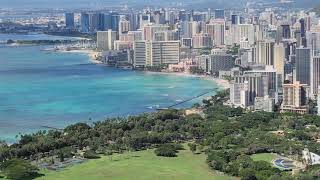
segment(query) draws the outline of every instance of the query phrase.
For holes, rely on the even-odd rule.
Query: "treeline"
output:
[[[76,42],[75,40],[18,40],[16,41],[10,41],[10,43],[14,43],[12,42],[19,44],[26,44],[41,45],[47,45],[62,44],[66,44]]]
[[[75,31],[63,31],[61,32],[57,31],[59,32],[45,31],[44,34],[46,34],[56,36],[60,36],[75,37],[88,38],[86,39],[96,40],[96,33],[92,34],[83,33],[73,30]]]
[[[37,133],[28,135],[22,135],[19,142],[9,146],[3,142],[0,146],[0,162],[5,162],[14,158],[34,160],[46,154],[61,156],[62,150],[70,147],[79,149],[90,148],[90,154],[94,156],[94,152],[105,153],[123,152],[129,150],[141,150],[157,147],[156,154],[162,156],[175,156],[180,147],[176,145],[182,142],[192,141],[195,143],[189,146],[193,152],[197,151],[197,147],[201,147],[200,151],[206,153],[208,166],[215,170],[244,179],[300,179],[304,177],[311,179],[319,179],[320,168],[314,168],[309,171],[293,176],[288,172],[281,171],[273,167],[270,163],[261,161],[255,162],[250,158],[252,154],[271,152],[280,154],[300,160],[302,150],[306,147],[312,152],[320,154],[320,146],[316,141],[315,137],[319,136],[320,118],[316,116],[259,112],[248,112],[240,108],[233,108],[222,105],[228,98],[228,91],[218,92],[218,93],[209,100],[204,100],[201,107],[205,115],[201,116],[197,114],[185,115],[183,110],[172,109],[125,118],[115,118],[95,123],[91,126],[81,123],[68,126],[62,131],[41,131]],[[282,136],[273,132],[283,130]]]

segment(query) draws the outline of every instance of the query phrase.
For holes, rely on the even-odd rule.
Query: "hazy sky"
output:
[[[81,7],[85,7],[89,5],[102,4],[100,3],[106,4],[113,0],[0,0],[0,6],[3,7],[13,8],[17,8],[22,7],[20,8],[29,7],[42,7],[40,8],[47,7],[51,7],[58,8],[58,7],[62,8],[69,7],[67,8],[76,7],[74,8]]]
[[[161,1],[153,0],[0,0],[0,7],[5,8],[83,8],[87,7],[88,8],[101,7],[109,5],[118,5],[126,3],[131,6],[134,5],[140,6],[143,5],[165,5],[174,2],[181,2],[193,5],[197,5],[207,7],[217,7],[228,6],[226,7],[234,6],[238,7],[240,5],[244,5],[247,0],[159,0]],[[320,6],[320,0],[294,0],[296,3],[296,5],[302,5],[306,7],[312,7],[318,5]],[[263,0],[269,2],[272,0]],[[255,0],[250,0],[253,1]]]
[[[88,7],[93,6],[100,7],[104,5],[117,5],[126,3],[131,6],[136,5],[164,5],[169,4],[175,2],[181,2],[185,4],[205,4],[208,6],[215,6],[220,7],[224,5],[232,4],[237,5],[235,4],[244,1],[248,0],[158,0],[103,0],[0,0],[0,6],[3,7],[14,8],[21,7],[19,8],[32,7],[51,7],[58,8],[56,7],[65,8],[69,8]]]
[[[48,8],[46,7],[55,8],[77,8],[82,7],[80,8],[86,7],[90,8],[95,7],[101,7],[109,5],[118,5],[126,3],[130,6],[153,5],[161,5],[163,6],[171,4],[175,2],[181,2],[185,5],[196,4],[200,5],[205,4],[205,7],[213,7],[213,6],[217,7],[221,7],[229,4],[237,6],[236,4],[242,1],[247,1],[245,0],[159,0],[161,1],[155,0],[0,0],[0,7],[7,8]]]

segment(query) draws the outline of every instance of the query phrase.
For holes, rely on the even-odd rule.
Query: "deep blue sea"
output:
[[[126,116],[153,111],[158,107],[164,107],[180,101],[197,95],[217,87],[215,82],[192,77],[185,77],[170,75],[163,75],[111,68],[103,65],[92,64],[89,60],[87,54],[51,52],[41,51],[45,47],[35,46],[0,46],[0,139],[10,142],[14,142],[17,134],[34,132],[44,128],[41,126],[63,127],[69,124],[79,122],[88,122],[102,120],[108,117]],[[182,105],[182,107],[187,107],[196,102],[200,102],[201,98]]]

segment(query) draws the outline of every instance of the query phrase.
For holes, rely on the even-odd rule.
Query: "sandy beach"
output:
[[[87,54],[90,59],[91,62],[94,63],[98,64],[102,64],[102,62],[97,60],[96,60],[100,53],[101,52],[94,51],[96,50],[86,49],[79,49],[63,50],[59,50],[61,49],[57,50],[58,52],[69,53],[80,53]]]
[[[179,76],[191,77],[195,77],[207,80],[213,81],[220,87],[224,89],[226,89],[230,88],[230,83],[226,80],[217,78],[213,78],[212,76],[203,75],[199,75],[193,74],[182,72],[153,72],[147,71],[144,73],[155,74],[163,74]]]

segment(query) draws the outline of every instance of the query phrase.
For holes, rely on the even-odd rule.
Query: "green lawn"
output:
[[[266,161],[271,163],[275,158],[276,160],[277,155],[273,153],[263,153],[259,154],[255,154],[250,157],[255,161]]]
[[[162,179],[169,180],[221,180],[233,179],[231,177],[214,174],[209,168],[205,161],[206,158],[204,154],[193,155],[189,150],[184,150],[179,152],[178,157],[173,158],[159,157],[154,154],[153,149],[144,151],[113,155],[112,158],[104,155],[101,159],[91,160],[82,164],[73,166],[58,172],[49,171],[47,170],[41,172],[46,175],[39,178],[45,180],[56,180],[60,179],[67,180],[99,180],[103,179],[114,180],[158,180]]]

